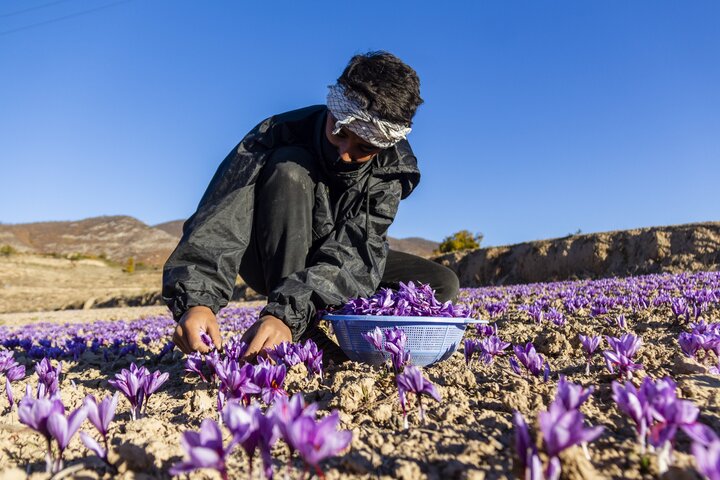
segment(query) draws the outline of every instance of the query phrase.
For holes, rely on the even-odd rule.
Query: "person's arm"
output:
[[[387,231],[396,214],[402,194],[402,187],[399,180],[378,183],[370,191],[370,213],[366,228],[366,212],[364,206],[358,215],[339,225],[325,240],[313,256],[308,267],[285,278],[278,287],[269,294],[268,303],[260,315],[282,320],[292,334],[293,341],[297,341],[315,317],[317,310],[331,305],[340,306],[352,297],[373,295],[379,284],[384,270],[388,250]],[[273,342],[265,342],[266,347]]]
[[[221,341],[216,318],[216,313],[230,301],[241,259],[248,244],[251,230],[254,199],[254,183],[263,164],[264,155],[272,145],[268,141],[274,137],[267,129],[268,119],[256,126],[222,162],[205,192],[196,211],[184,224],[182,238],[164,265],[162,296],[178,325],[172,340],[185,352],[206,350],[200,339],[200,331],[207,332],[219,347]],[[258,140],[262,133],[263,141]]]

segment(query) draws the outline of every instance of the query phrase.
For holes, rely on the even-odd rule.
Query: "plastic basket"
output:
[[[487,321],[470,318],[438,317],[384,316],[358,315],[333,315],[329,314],[322,317],[331,322],[340,347],[351,360],[372,365],[380,365],[390,357],[388,353],[377,351],[361,334],[370,332],[378,326],[382,332],[397,327],[402,328],[407,336],[407,347],[411,355],[411,364],[418,366],[426,366],[449,358],[458,348],[468,324],[487,323]]]

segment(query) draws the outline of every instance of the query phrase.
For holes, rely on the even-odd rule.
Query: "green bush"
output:
[[[479,248],[484,235],[480,233],[473,235],[469,230],[461,230],[443,239],[435,253],[440,254],[471,249],[475,249]]]
[[[125,272],[131,274],[135,272],[135,262],[134,257],[129,257],[123,270]]]
[[[4,245],[0,247],[0,255],[5,256],[9,256],[17,253],[17,250],[10,245]]]

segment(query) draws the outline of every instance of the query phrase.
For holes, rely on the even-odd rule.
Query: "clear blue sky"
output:
[[[720,1],[512,1],[422,2],[416,1],[314,2],[283,1],[253,2],[166,0],[2,0],[0,4],[0,217],[2,223],[79,219],[99,215],[127,214],[150,224],[191,216],[218,164],[252,126],[271,114],[324,102],[327,84],[333,83],[353,54],[379,49],[390,51],[415,68],[421,79],[422,104],[409,137],[423,174],[419,187],[402,205],[389,234],[397,237],[418,236],[436,240],[462,228],[485,233],[485,245],[497,245],[569,234],[720,219]]]

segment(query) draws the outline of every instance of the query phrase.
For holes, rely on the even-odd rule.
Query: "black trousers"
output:
[[[316,159],[305,150],[293,147],[285,147],[276,150],[263,169],[256,185],[255,194],[254,220],[250,243],[241,261],[239,274],[250,288],[266,296],[271,291],[287,276],[306,267],[313,248],[312,222],[320,172]],[[455,300],[459,289],[459,280],[453,271],[441,265],[416,255],[390,250],[380,287],[398,288],[399,282],[413,281],[429,284],[435,291],[439,301]],[[314,323],[303,335],[303,339],[312,338],[324,352],[326,357],[336,362],[347,360],[343,353]]]

